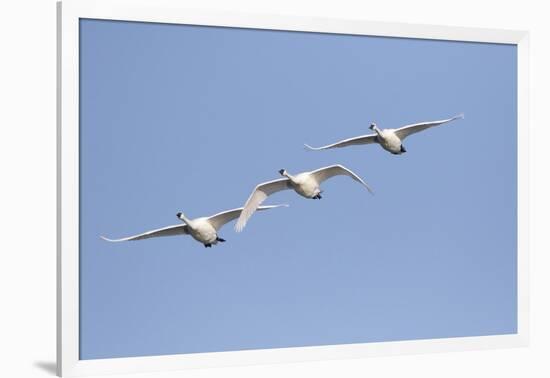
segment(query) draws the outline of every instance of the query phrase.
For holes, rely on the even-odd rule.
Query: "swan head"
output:
[[[184,220],[185,216],[182,212],[178,212],[176,215],[180,220]]]
[[[377,128],[376,122],[375,124],[374,122],[370,124],[369,129],[374,130]]]
[[[281,169],[278,171],[281,176],[285,176],[287,175],[287,171],[285,169]]]

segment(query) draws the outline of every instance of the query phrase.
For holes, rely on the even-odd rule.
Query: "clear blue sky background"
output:
[[[81,24],[81,184],[80,357],[86,359],[469,336],[516,333],[516,290],[516,47],[504,45],[136,23],[84,20]],[[207,249],[189,237],[163,238],[117,244],[105,242],[98,236],[121,237],[180,222],[175,216],[180,210],[195,218],[242,205],[257,183],[279,177],[277,171],[285,167],[291,174],[335,163],[342,163],[363,177],[375,189],[375,196],[345,176],[326,182],[322,201],[307,200],[289,191],[272,196],[269,203],[289,203],[292,207],[256,214],[242,234],[235,234],[232,222],[220,231],[226,243]],[[370,132],[367,125],[374,120],[383,128],[449,117],[463,112],[467,118],[408,138],[405,143],[408,153],[395,157],[375,145],[319,152],[305,152],[301,143],[319,145]]]

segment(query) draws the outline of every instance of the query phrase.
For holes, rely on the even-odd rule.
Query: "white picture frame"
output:
[[[337,359],[413,353],[423,353],[527,346],[529,333],[528,314],[528,147],[528,64],[529,38],[527,32],[519,31],[373,22],[357,19],[352,20],[298,17],[269,14],[255,14],[182,8],[176,0],[136,0],[132,1],[112,0],[108,2],[89,0],[72,0],[58,3],[58,132],[57,136],[58,146],[57,289],[57,372],[59,376],[78,376],[176,370],[192,368],[214,367],[327,359]],[[79,20],[82,18],[201,25],[378,36],[512,44],[517,45],[518,67],[518,248],[518,334],[490,336],[306,347],[195,354],[89,360],[79,360],[79,127]]]

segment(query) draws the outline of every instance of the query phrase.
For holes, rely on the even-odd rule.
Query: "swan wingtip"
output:
[[[274,205],[265,205],[265,207],[270,208],[288,207],[289,207],[289,204],[276,204]]]

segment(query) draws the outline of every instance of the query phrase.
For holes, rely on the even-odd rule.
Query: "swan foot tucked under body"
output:
[[[314,199],[319,199],[319,200],[323,197],[319,194],[318,194],[313,197],[311,198]]]
[[[217,244],[219,242],[226,242],[226,240],[217,236],[216,237],[215,242],[211,243],[204,243],[205,248],[211,248],[213,244],[214,245]]]
[[[406,152],[407,152],[407,151],[403,145],[401,145],[399,149],[399,151],[389,151],[394,155],[400,155]]]

